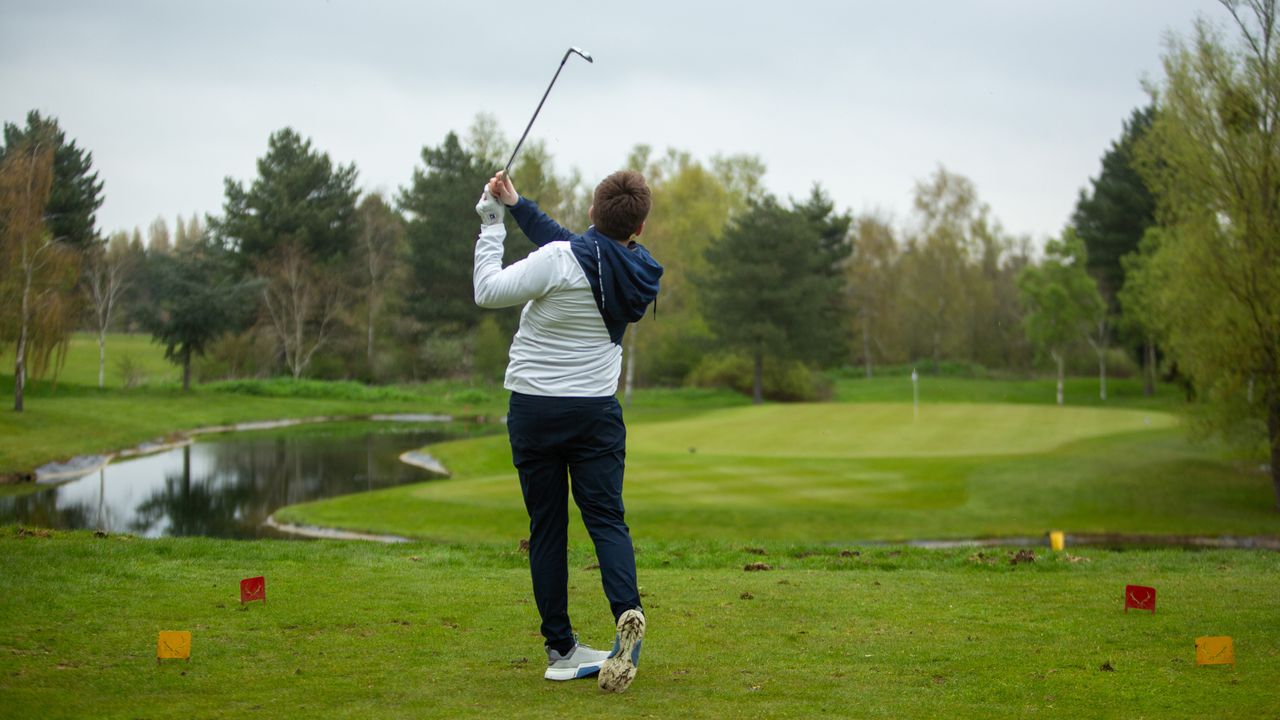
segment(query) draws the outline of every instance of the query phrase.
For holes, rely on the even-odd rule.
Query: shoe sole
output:
[[[605,691],[619,693],[626,691],[634,679],[637,671],[633,658],[633,650],[643,639],[645,632],[645,619],[643,614],[635,610],[628,610],[620,616],[617,627],[619,646],[615,655],[605,660],[600,668],[598,682],[600,688]]]
[[[544,674],[544,678],[548,680],[559,681],[566,681],[589,677],[599,672],[601,667],[601,662],[581,664],[575,668],[548,668]]]

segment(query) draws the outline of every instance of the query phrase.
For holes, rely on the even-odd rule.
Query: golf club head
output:
[[[561,71],[567,61],[570,54],[577,54],[588,62],[593,64],[594,60],[590,53],[580,48],[571,46],[566,52],[553,77],[520,139],[517,143],[503,171],[508,177],[510,173],[510,168],[526,137]]]

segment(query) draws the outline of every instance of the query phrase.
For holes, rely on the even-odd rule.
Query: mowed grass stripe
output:
[[[631,429],[629,451],[636,453],[681,452],[725,455],[812,458],[990,456],[1042,452],[1084,439],[1138,430],[1170,428],[1179,424],[1176,416],[1155,411],[1043,406],[1020,404],[933,404],[922,407],[917,419],[910,404],[895,403],[827,404],[774,405],[723,409],[694,418],[642,425]]]
[[[1112,428],[1166,426],[1069,441],[1044,451],[989,455],[874,457],[794,457],[778,441],[757,437],[732,449],[727,438],[713,437],[727,451],[723,455],[693,445],[695,451],[656,451],[651,430],[667,433],[678,426],[691,441],[725,432],[724,412],[709,412],[692,420],[634,426],[625,491],[628,519],[638,540],[689,540],[828,542],[988,536],[1037,535],[1049,529],[1097,533],[1280,535],[1280,516],[1271,511],[1271,488],[1264,474],[1220,459],[1217,447],[1192,445],[1170,415],[1122,412],[1105,422]],[[513,542],[526,534],[527,522],[506,438],[502,435],[430,447],[454,473],[454,478],[291,507],[277,513],[284,520],[459,542]],[[863,406],[822,406],[847,421],[840,431],[850,444],[875,430],[881,414],[856,412]],[[832,431],[822,442],[830,454],[842,447]],[[768,407],[753,410],[779,419],[788,415]],[[1068,438],[1084,431],[1069,425],[1057,425]],[[571,521],[575,539],[586,541],[577,518]],[[979,415],[989,408],[969,405],[954,407]],[[784,423],[779,436],[802,435]],[[1031,408],[1051,417],[1062,408]],[[1009,408],[997,405],[992,411],[1003,416]],[[1007,449],[1020,441],[1016,436],[1004,442]]]

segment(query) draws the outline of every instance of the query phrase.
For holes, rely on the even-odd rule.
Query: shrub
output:
[[[269,379],[253,379],[231,380],[211,383],[206,386],[211,391],[244,394],[267,397],[332,399],[368,401],[373,400],[414,400],[422,398],[420,394],[390,386],[370,386],[354,381],[330,381],[284,378]]]
[[[832,385],[829,379],[797,361],[766,359],[763,370],[763,394],[767,399],[779,401],[811,401],[831,398]],[[705,355],[686,380],[686,384],[706,388],[728,388],[749,396],[753,393],[754,367],[750,358],[736,354]]]
[[[499,401],[502,393],[497,389],[488,390],[481,388],[472,387],[463,389],[448,393],[446,397],[449,401],[466,405],[477,404],[475,405],[490,403]]]
[[[992,377],[992,372],[980,364],[960,361],[944,360],[939,362],[936,372],[932,358],[923,358],[912,364],[876,365],[873,369],[874,377],[895,377],[910,376],[914,369],[920,376],[984,379]],[[860,365],[846,365],[840,368],[830,371],[831,376],[842,379],[865,379],[865,368]]]
[[[147,379],[143,367],[134,361],[131,355],[125,353],[118,360],[116,364],[124,388],[134,388],[139,386]]]
[[[1140,366],[1129,354],[1126,350],[1120,347],[1110,347],[1106,353],[1106,370],[1108,378],[1126,378],[1140,375]],[[1082,377],[1097,376],[1098,372],[1098,357],[1096,352],[1091,348],[1081,350],[1070,355],[1066,364],[1066,370],[1069,375]]]
[[[459,337],[440,335],[431,335],[421,342],[418,349],[417,377],[426,378],[457,377],[467,372],[467,349],[464,340]]]
[[[494,315],[490,314],[483,317],[474,332],[473,347],[473,365],[479,379],[486,382],[501,380],[508,364],[508,350],[511,338],[502,331]]]
[[[264,377],[269,375],[275,366],[275,342],[263,333],[249,330],[241,333],[226,333],[212,342],[204,355],[192,359],[193,378],[200,383],[218,380],[246,377]]]

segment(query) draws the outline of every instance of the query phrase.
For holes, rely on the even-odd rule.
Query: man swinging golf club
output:
[[[580,235],[563,228],[529,200],[520,196],[503,170],[489,181],[476,208],[483,222],[475,249],[474,296],[479,307],[496,308],[525,304],[511,347],[504,385],[511,393],[507,424],[512,452],[530,522],[529,558],[534,593],[548,656],[547,680],[568,680],[598,674],[602,690],[624,692],[634,677],[646,626],[637,586],[634,552],[622,499],[626,431],[616,393],[621,365],[621,340],[628,323],[639,321],[657,294],[663,269],[633,237],[641,234],[651,205],[650,191],[640,173],[620,170],[604,179],[595,190],[589,216],[593,225]],[[594,544],[604,590],[616,622],[616,639],[611,653],[578,644],[567,610],[567,500],[570,490]],[[524,259],[503,269],[504,213],[507,209],[538,248]]]

